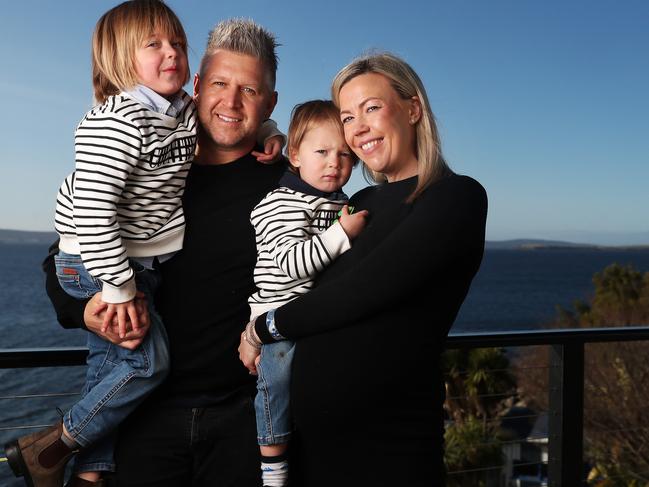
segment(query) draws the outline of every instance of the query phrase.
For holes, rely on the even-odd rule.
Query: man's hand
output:
[[[348,206],[346,204],[341,211],[341,215],[338,220],[350,240],[354,239],[359,235],[366,225],[366,219],[368,215],[368,210],[362,210],[356,213],[349,214]]]
[[[148,332],[150,324],[150,320],[147,307],[147,303],[143,293],[138,292],[134,301],[136,311],[138,316],[139,326],[137,330],[133,330],[127,322],[127,330],[124,337],[120,337],[118,332],[119,326],[115,318],[106,331],[102,331],[102,327],[104,322],[105,311],[108,305],[101,300],[101,293],[96,293],[86,305],[84,312],[84,321],[89,331],[110,342],[119,346],[132,350],[138,347]]]
[[[251,154],[256,157],[259,162],[266,163],[273,163],[277,161],[280,157],[284,138],[280,135],[276,135],[267,139],[264,145],[264,152],[252,151]]]

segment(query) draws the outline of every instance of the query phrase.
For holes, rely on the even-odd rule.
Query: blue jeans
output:
[[[285,443],[289,440],[292,429],[292,421],[290,413],[289,400],[290,371],[294,348],[294,343],[286,340],[262,346],[259,364],[257,368],[258,374],[257,387],[258,391],[254,401],[257,424],[257,438],[258,444],[264,446]]]
[[[113,459],[114,433],[117,427],[164,379],[169,371],[169,356],[166,332],[159,316],[152,307],[154,293],[159,283],[159,275],[155,270],[146,269],[136,262],[131,260],[130,266],[134,269],[137,289],[145,294],[149,304],[150,328],[141,345],[134,350],[129,350],[106,341],[93,333],[88,334],[88,367],[82,397],[64,416],[63,421],[68,432],[82,448],[75,460],[75,471],[115,471],[115,464]],[[77,298],[88,298],[101,290],[101,282],[90,275],[83,265],[80,256],[60,252],[55,258],[57,276],[62,287],[70,296]]]

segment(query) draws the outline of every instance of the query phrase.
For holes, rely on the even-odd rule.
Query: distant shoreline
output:
[[[514,239],[516,240],[493,241],[486,241],[485,246],[485,250],[520,250],[524,251],[547,250],[599,250],[603,251],[612,250],[634,250],[649,251],[649,244],[641,245],[605,245],[543,240],[537,239]]]
[[[524,251],[547,250],[628,250],[649,251],[649,244],[643,245],[601,245],[537,239],[512,239],[514,240],[492,241],[487,241],[485,245],[485,250],[519,250]],[[57,239],[58,235],[54,232],[40,232],[0,229],[0,244],[41,245],[49,245]]]
[[[0,229],[0,244],[21,244],[25,245],[50,244],[58,238],[57,232],[44,232],[26,231],[14,230]]]

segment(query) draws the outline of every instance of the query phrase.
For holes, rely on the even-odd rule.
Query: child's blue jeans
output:
[[[279,444],[288,442],[292,429],[292,423],[289,404],[290,371],[294,348],[294,342],[285,340],[262,346],[259,363],[257,367],[258,376],[257,385],[258,392],[255,398],[255,407],[257,426],[257,436],[258,444],[263,446]]]
[[[75,460],[74,471],[115,471],[113,455],[114,434],[117,427],[165,378],[169,369],[169,356],[166,332],[159,316],[152,306],[154,294],[160,280],[158,272],[146,268],[132,260],[129,265],[134,269],[137,289],[146,295],[150,320],[150,328],[142,343],[134,350],[129,350],[106,341],[93,333],[88,333],[88,367],[82,397],[64,416],[63,421],[68,432],[82,448]],[[60,252],[55,258],[57,276],[62,287],[72,297],[83,299],[90,297],[101,290],[101,283],[87,272],[79,256]]]

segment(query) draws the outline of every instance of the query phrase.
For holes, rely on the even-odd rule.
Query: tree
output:
[[[503,460],[501,446],[498,440],[498,419],[504,410],[503,404],[515,391],[515,381],[509,370],[509,360],[502,349],[497,348],[467,349],[448,350],[443,356],[442,365],[446,378],[447,400],[445,404],[446,411],[450,419],[445,432],[445,462],[448,471],[469,471],[462,475],[449,475],[447,482],[448,487],[461,487],[467,485],[474,487],[486,487],[498,479],[499,471],[496,467],[500,466]]]
[[[591,344],[586,347],[584,427],[586,457],[594,467],[589,477],[589,484],[598,487],[649,487],[649,420],[646,415],[649,404],[649,362],[646,342],[613,342],[600,344]],[[641,273],[631,267],[613,264],[593,276],[595,292],[590,302],[576,301],[571,309],[559,308],[557,318],[552,327],[593,327],[624,326],[649,323],[649,273]],[[547,408],[547,380],[538,369],[536,373],[528,371],[518,377],[522,396],[543,408]],[[523,366],[547,362],[547,350],[537,349],[525,357]]]

